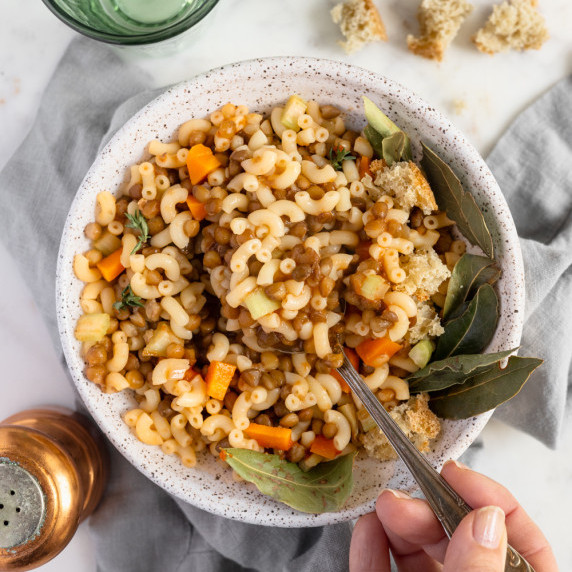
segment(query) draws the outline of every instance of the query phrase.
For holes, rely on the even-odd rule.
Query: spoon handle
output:
[[[344,353],[344,362],[337,370],[363,404],[365,408],[377,424],[407,467],[417,482],[420,488],[442,525],[449,539],[461,521],[472,509],[451,487],[409,440],[404,433],[377,399],[357,372]],[[534,572],[533,567],[515,550],[508,545],[505,572]]]

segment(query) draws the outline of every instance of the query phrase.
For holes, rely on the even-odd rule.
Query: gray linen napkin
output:
[[[504,422],[531,434],[552,448],[556,447],[562,430],[566,414],[572,410],[572,138],[572,76],[561,81],[519,116],[499,141],[488,158],[488,163],[500,186],[511,210],[520,237],[525,269],[526,301],[524,330],[520,355],[542,357],[545,361],[515,398],[497,409],[495,415]]]
[[[56,347],[61,352],[56,325],[54,285],[57,250],[64,221],[76,190],[100,147],[127,118],[153,98],[155,92],[145,92],[141,72],[128,67],[107,47],[77,38],[66,52],[48,87],[32,130],[0,175],[3,207],[0,211],[0,237],[14,255],[48,325]],[[570,147],[572,128],[556,111],[570,109],[572,87],[568,79],[526,112],[527,118],[516,123],[494,151],[490,162],[510,203],[522,235],[527,268],[528,305],[523,352],[546,358],[545,373],[532,379],[520,396],[498,410],[505,420],[554,445],[562,420],[571,357],[564,340],[569,339],[572,327],[570,316],[572,231],[570,179],[567,170],[572,154]],[[231,571],[238,570],[277,571],[346,570],[351,527],[342,525],[311,529],[277,529],[243,524],[216,517],[171,497],[150,482],[113,450],[111,476],[103,502],[91,519],[99,571]],[[78,77],[82,77],[82,91],[76,90]],[[538,189],[540,197],[550,199],[533,201]],[[543,143],[543,149],[536,148],[539,141]]]

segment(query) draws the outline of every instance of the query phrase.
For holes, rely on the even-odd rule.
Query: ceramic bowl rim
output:
[[[434,121],[439,122],[448,135],[449,139],[453,138],[471,161],[476,162],[483,171],[487,186],[486,196],[493,201],[503,214],[507,240],[511,242],[513,263],[516,273],[524,274],[522,259],[518,238],[510,212],[498,185],[479,153],[447,118],[401,84],[381,75],[359,67],[336,61],[320,58],[280,57],[258,58],[225,65],[208,71],[168,88],[129,119],[113,136],[98,154],[76,193],[67,217],[60,245],[56,275],[56,302],[59,332],[67,364],[75,384],[86,406],[102,430],[121,453],[136,468],[169,493],[204,510],[223,516],[255,524],[268,524],[276,526],[318,526],[353,519],[373,509],[375,499],[335,513],[325,513],[318,515],[295,512],[288,508],[290,520],[279,523],[262,521],[253,513],[246,514],[226,508],[222,510],[210,500],[197,497],[191,499],[183,495],[168,481],[168,477],[159,476],[151,467],[144,465],[135,452],[129,453],[119,445],[117,436],[102,424],[98,410],[98,404],[90,402],[81,381],[85,381],[81,367],[76,366],[79,358],[74,346],[73,331],[66,322],[66,302],[71,270],[69,254],[74,237],[70,223],[85,201],[95,196],[95,190],[89,188],[89,175],[105,168],[105,151],[110,149],[120,141],[130,129],[160,106],[165,105],[173,98],[175,93],[181,93],[213,75],[223,76],[230,73],[260,70],[273,66],[286,73],[288,67],[305,66],[326,66],[329,72],[335,72],[356,81],[374,81],[385,87],[384,91],[391,89],[406,96],[410,101],[406,108],[416,108],[430,114]],[[524,283],[515,285],[515,305],[520,313],[504,344],[507,347],[513,348],[519,345],[522,330],[524,311]],[[448,450],[451,458],[458,458],[478,435],[493,413],[487,412],[473,419],[474,424],[468,441],[456,441]]]

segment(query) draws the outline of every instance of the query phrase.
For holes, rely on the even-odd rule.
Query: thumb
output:
[[[504,572],[507,544],[507,537],[504,512],[497,506],[488,506],[473,511],[463,519],[451,538],[445,555],[443,572]]]

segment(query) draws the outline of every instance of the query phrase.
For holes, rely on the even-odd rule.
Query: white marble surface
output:
[[[157,86],[187,78],[218,65],[255,57],[279,55],[308,55],[345,61],[379,72],[409,87],[450,117],[485,156],[514,117],[554,83],[572,71],[572,4],[567,0],[545,0],[540,2],[552,39],[537,53],[484,56],[471,47],[470,37],[483,20],[492,1],[474,0],[475,9],[443,63],[437,64],[413,56],[405,49],[405,34],[416,29],[416,0],[377,0],[391,39],[387,44],[373,45],[349,57],[335,44],[339,34],[327,15],[328,3],[321,0],[223,0],[192,45],[182,53],[166,58],[145,59],[131,53],[126,56],[151,74]],[[51,15],[41,2],[34,0],[3,0],[3,14],[0,23],[0,169],[28,132],[41,101],[41,95],[57,63],[74,34]],[[557,451],[550,451],[533,439],[493,420],[483,432],[485,448],[474,466],[508,486],[540,525],[554,547],[562,571],[572,570],[572,556],[567,525],[572,509],[568,488],[572,480],[572,430],[568,431]],[[0,360],[4,372],[0,400],[0,419],[26,407],[48,403],[72,405],[72,393],[33,300],[5,249],[0,247],[0,266],[3,278],[0,284]],[[41,568],[45,572],[95,571],[95,556],[86,525],[82,525],[70,545],[54,560]]]

